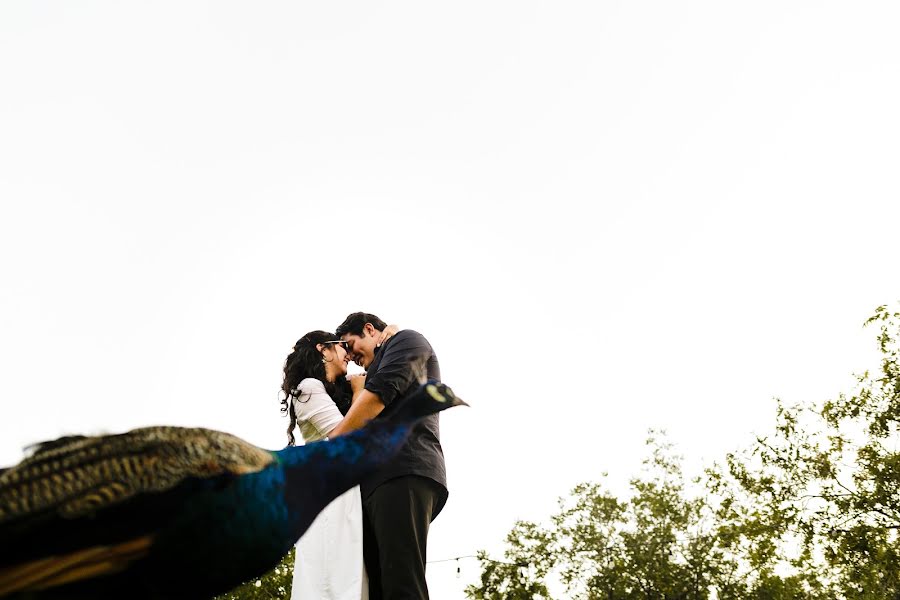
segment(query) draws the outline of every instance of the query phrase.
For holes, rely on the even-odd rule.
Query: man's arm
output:
[[[343,420],[329,433],[329,438],[344,434],[360,428],[383,411],[387,404],[391,404],[399,395],[405,391],[414,380],[413,363],[420,363],[433,353],[430,345],[421,334],[408,330],[397,333],[389,346],[385,347],[376,373],[365,376],[365,388],[354,391],[352,404]],[[351,384],[358,384],[353,379]]]
[[[332,438],[359,429],[381,412],[385,407],[378,395],[365,389],[363,389],[354,396],[352,404],[346,415],[329,433],[329,437]]]
[[[376,371],[368,375],[365,384],[365,389],[378,396],[383,406],[389,406],[398,398],[408,391],[415,382],[420,370],[424,371],[425,364],[433,354],[433,350],[425,338],[417,332],[410,330],[403,330],[394,335],[382,351],[380,362]]]

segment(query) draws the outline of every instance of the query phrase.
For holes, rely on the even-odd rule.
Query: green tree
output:
[[[882,305],[865,324],[879,327],[877,338],[881,359],[878,370],[859,374],[855,391],[819,405],[807,404],[787,406],[779,402],[774,434],[761,438],[747,451],[727,456],[727,470],[717,472],[718,491],[731,490],[731,502],[720,516],[732,524],[735,539],[747,544],[749,561],[764,571],[777,564],[789,568],[808,595],[832,598],[873,599],[900,597],[900,453],[898,449],[898,419],[900,412],[900,313]]]
[[[619,499],[594,482],[576,486],[547,526],[519,521],[508,536],[504,561],[493,561],[483,551],[480,583],[467,587],[467,597],[477,600],[508,598],[549,598],[548,581],[555,577],[572,597],[596,599],[706,599],[813,600],[824,599],[875,600],[900,598],[900,436],[900,313],[881,306],[865,325],[878,327],[879,369],[859,375],[854,392],[823,403],[788,406],[778,401],[773,434],[758,438],[748,449],[728,454],[723,462],[708,469],[702,479],[694,480],[698,494],[687,493],[679,459],[659,436],[651,436],[644,474],[630,481],[630,498]]]
[[[506,537],[507,547],[504,561],[490,559],[485,551],[479,551],[477,555],[482,564],[481,585],[468,587],[466,592],[469,597],[481,600],[542,600],[549,599],[550,595],[544,581],[553,565],[552,554],[550,548],[553,541],[547,531],[539,525],[531,522],[518,521]]]
[[[715,532],[710,526],[711,510],[702,494],[690,498],[686,492],[680,458],[672,454],[672,446],[654,433],[647,442],[651,452],[645,463],[644,473],[630,482],[632,497],[622,502],[598,483],[583,483],[573,489],[569,498],[560,499],[560,511],[553,516],[548,528],[525,522],[517,523],[507,539],[506,561],[491,562],[485,553],[480,553],[483,567],[480,584],[467,587],[468,598],[483,599],[550,597],[547,584],[551,572],[572,596],[583,598],[704,600],[725,566],[724,557],[715,547]]]
[[[249,581],[225,594],[216,597],[215,600],[257,600],[290,599],[295,552],[292,548],[281,560],[279,564],[270,571],[259,578]]]

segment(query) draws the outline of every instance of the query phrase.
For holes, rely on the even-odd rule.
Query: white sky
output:
[[[279,415],[280,368],[293,342],[310,329],[333,329],[351,311],[364,310],[426,334],[438,351],[445,381],[473,406],[441,417],[452,498],[432,529],[428,556],[436,560],[490,549],[498,558],[504,536],[517,518],[544,519],[573,485],[609,471],[609,484],[620,490],[639,467],[647,428],[665,427],[694,471],[772,424],[774,395],[792,401],[824,399],[850,387],[852,373],[874,365],[874,333],[860,327],[876,306],[899,299],[900,9],[895,2],[399,2],[7,2],[0,4],[0,331],[0,465],[18,462],[24,445],[68,433],[114,432],[151,424],[197,425],[227,430],[265,447],[282,448],[286,423]],[[456,599],[479,570],[466,558],[458,579],[452,561],[428,567],[434,599]]]

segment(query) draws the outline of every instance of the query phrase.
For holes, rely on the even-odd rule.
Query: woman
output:
[[[336,499],[323,510],[297,544],[291,600],[363,600],[368,598],[368,583],[363,563],[362,544],[362,518],[360,492],[358,485]],[[347,379],[348,358],[344,343],[326,331],[311,331],[298,340],[284,365],[282,412],[289,415],[291,422],[287,430],[289,445],[294,445],[294,428],[298,425],[305,444],[323,440],[341,419],[350,405],[352,392],[363,388],[365,375],[355,375]]]
[[[287,358],[284,367],[282,413],[289,415],[290,421],[287,431],[289,445],[295,445],[294,430],[298,425],[305,444],[325,440],[350,407],[352,396],[364,389],[365,374],[347,376],[348,356],[345,343],[326,331],[312,331],[300,338]],[[323,510],[297,544],[291,600],[366,600],[368,596],[368,581],[363,562],[362,539],[362,511],[359,487],[357,486],[336,499]],[[382,334],[379,346],[399,329],[391,324]]]

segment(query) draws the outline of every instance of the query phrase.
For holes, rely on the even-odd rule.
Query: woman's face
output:
[[[334,381],[339,377],[347,374],[348,355],[342,344],[338,343],[325,344],[322,350],[325,361],[326,375],[329,380]]]

